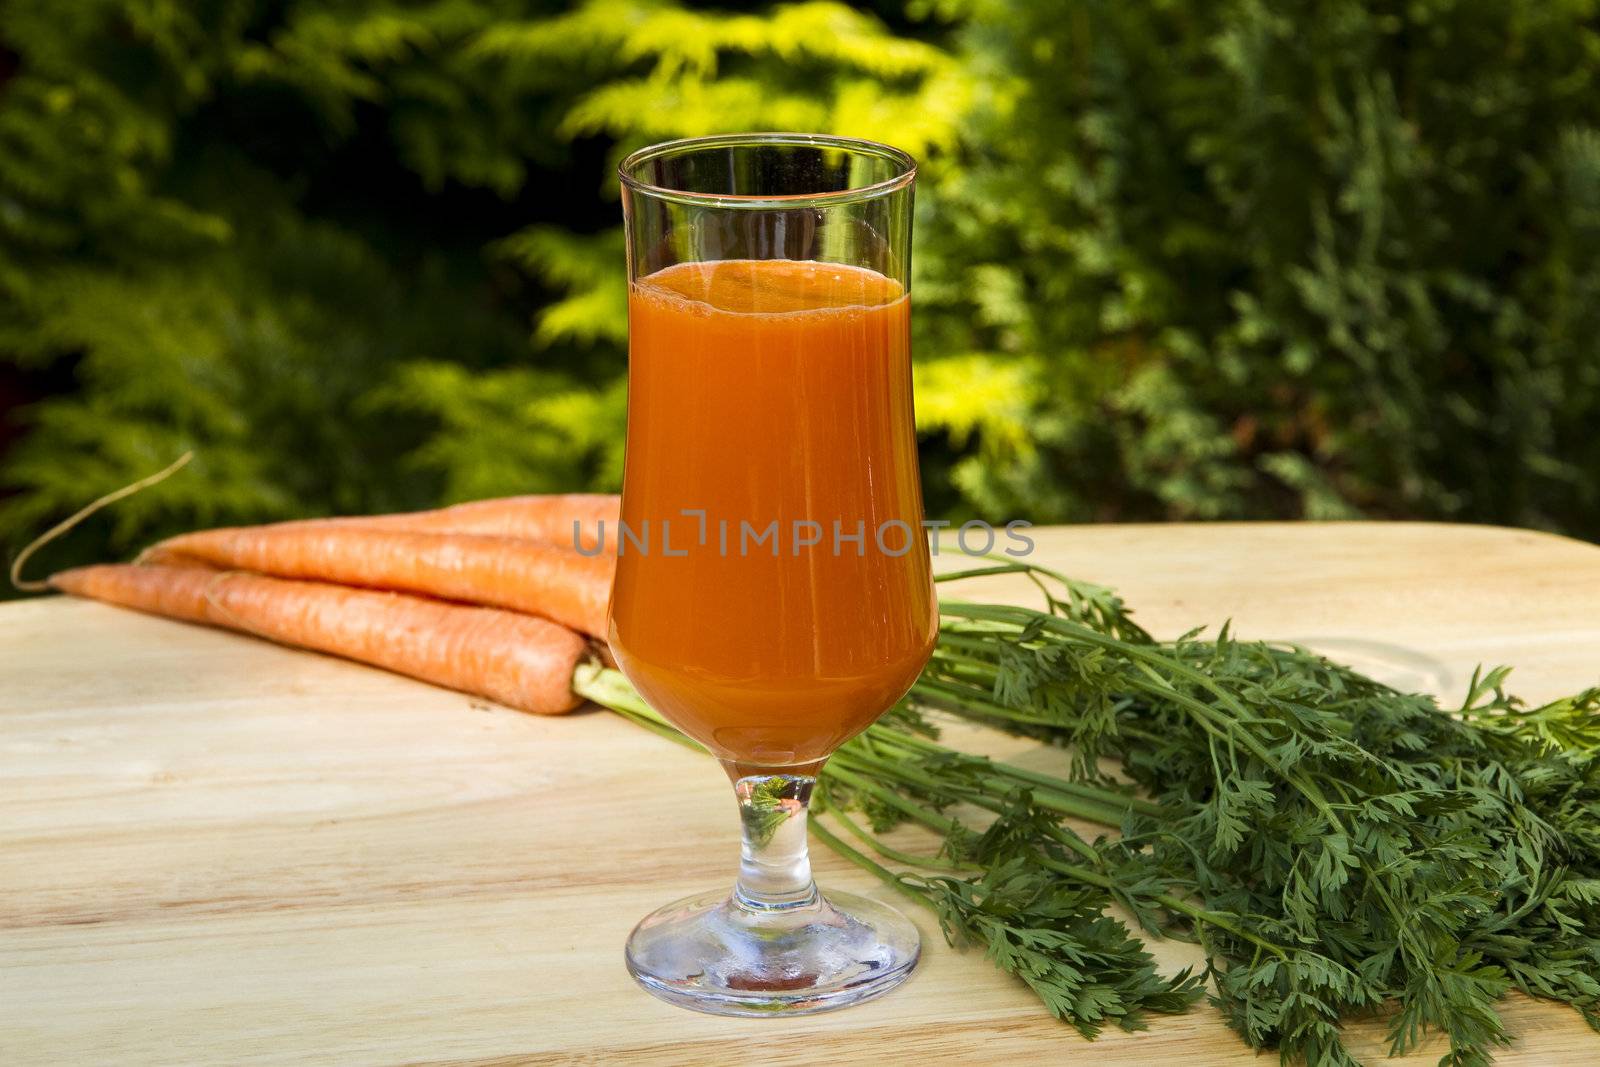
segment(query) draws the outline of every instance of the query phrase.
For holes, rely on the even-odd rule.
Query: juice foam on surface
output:
[[[676,296],[710,310],[734,314],[774,315],[813,311],[843,312],[892,304],[906,295],[899,283],[881,274],[863,268],[823,262],[782,260],[722,260],[672,265],[639,281],[638,289],[647,295]]]

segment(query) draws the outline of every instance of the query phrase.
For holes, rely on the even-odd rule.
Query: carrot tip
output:
[[[22,592],[43,592],[53,588],[48,580],[24,580],[21,575],[24,565],[35,552],[71,530],[96,512],[109,505],[165,480],[190,462],[195,455],[191,449],[160,471],[99,497],[66,519],[46,531],[23,548],[12,561],[8,577],[13,587]]]

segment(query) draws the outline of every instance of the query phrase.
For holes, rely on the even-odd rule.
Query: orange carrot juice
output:
[[[722,758],[749,768],[797,768],[816,763],[890,707],[911,685],[930,654],[937,626],[916,464],[909,353],[909,300],[897,282],[869,270],[829,263],[782,260],[726,260],[675,265],[640,280],[630,294],[630,354],[627,450],[621,536],[610,631],[611,645],[625,674],[655,708]]]

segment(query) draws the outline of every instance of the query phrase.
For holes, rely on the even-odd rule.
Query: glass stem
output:
[[[741,862],[733,898],[738,904],[754,910],[785,909],[813,904],[818,896],[808,857],[807,813],[816,777],[782,774],[755,774],[735,778],[734,787],[740,809],[742,833]]]

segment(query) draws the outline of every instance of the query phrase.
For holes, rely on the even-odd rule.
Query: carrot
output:
[[[517,496],[469,502],[431,511],[341,518],[322,521],[425,532],[486,535],[521,538],[590,551],[603,547],[614,552],[620,512],[619,496],[609,494],[562,494]]]
[[[121,564],[82,567],[58,573],[48,583],[57,590],[176,619],[222,627],[369,664],[432,683],[490,698],[513,708],[547,715],[567,711],[581,702],[571,689],[573,672],[586,648],[584,638],[552,622],[501,610],[455,605],[408,595],[352,589],[323,583],[286,580],[196,566]]]
[[[335,521],[288,523],[256,527],[223,528],[180,535],[161,542],[140,558],[149,562],[198,562],[285,578],[314,580],[422,594],[534,614],[598,637],[605,637],[608,600],[617,560],[607,553],[587,557],[570,548],[509,537],[387,529]]]

